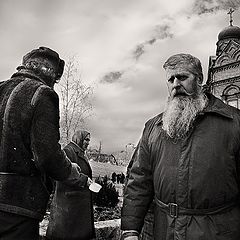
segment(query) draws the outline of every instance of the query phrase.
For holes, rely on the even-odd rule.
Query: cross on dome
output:
[[[233,23],[233,20],[232,15],[234,11],[231,7],[229,11],[230,12],[226,13],[230,15],[230,26],[233,26],[232,21]]]

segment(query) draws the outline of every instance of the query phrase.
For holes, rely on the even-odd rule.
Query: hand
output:
[[[93,182],[93,180],[88,177],[87,184],[88,188]]]

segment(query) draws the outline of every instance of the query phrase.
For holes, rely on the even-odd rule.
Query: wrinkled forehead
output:
[[[179,75],[192,74],[196,75],[197,74],[195,70],[192,66],[186,65],[180,64],[182,65],[178,65],[174,67],[169,67],[165,69],[166,73],[167,76],[174,75]]]

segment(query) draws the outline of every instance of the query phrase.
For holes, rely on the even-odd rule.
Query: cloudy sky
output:
[[[0,0],[0,50],[1,54],[0,63],[0,77],[3,81],[9,77],[20,63],[23,55],[27,52],[40,46],[47,46],[59,52],[60,56],[65,59],[72,55],[77,56],[80,65],[83,81],[89,84],[94,84],[94,114],[88,122],[88,128],[92,134],[92,146],[97,146],[101,140],[103,151],[108,152],[124,149],[128,143],[136,144],[141,134],[145,121],[162,111],[167,95],[165,76],[161,66],[170,55],[181,52],[190,53],[198,57],[202,61],[205,77],[207,73],[209,55],[215,55],[217,38],[219,32],[229,24],[229,16],[227,12],[231,6],[235,9],[233,16],[233,25],[240,25],[240,0],[20,0]]]

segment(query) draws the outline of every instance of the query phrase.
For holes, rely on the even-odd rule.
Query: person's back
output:
[[[31,132],[33,117],[39,118],[44,109],[44,102],[40,102],[40,94],[35,101],[33,97],[37,90],[41,89],[43,95],[45,91],[49,95],[55,96],[51,89],[40,82],[36,80],[30,79],[25,76],[16,76],[7,81],[2,83],[0,89],[0,128],[2,132],[0,142],[0,179],[1,183],[0,208],[3,211],[7,205],[8,210],[14,213],[20,214],[37,218],[42,217],[48,198],[48,194],[41,183],[40,170],[36,168],[33,155],[31,149],[34,146],[32,141],[35,136],[39,139],[35,141],[44,141],[44,144],[48,144],[44,134],[40,134],[40,129],[35,128],[35,132]],[[36,104],[42,105],[42,109],[38,108],[38,114],[34,112]],[[36,199],[35,200],[36,191],[42,194]],[[11,192],[6,191],[10,185],[11,187]]]
[[[64,180],[72,176],[77,177],[79,174],[77,167],[71,163],[62,150],[59,144],[59,108],[58,97],[53,88],[54,83],[61,77],[64,65],[64,61],[60,59],[57,53],[48,48],[41,47],[32,51],[23,57],[23,65],[18,67],[18,71],[8,80],[0,83],[0,129],[1,133],[0,142],[0,188],[0,235],[1,239],[17,239],[32,240],[38,238],[38,224],[45,214],[46,206],[49,198],[48,185],[49,181],[45,181],[50,177],[57,180]]]

